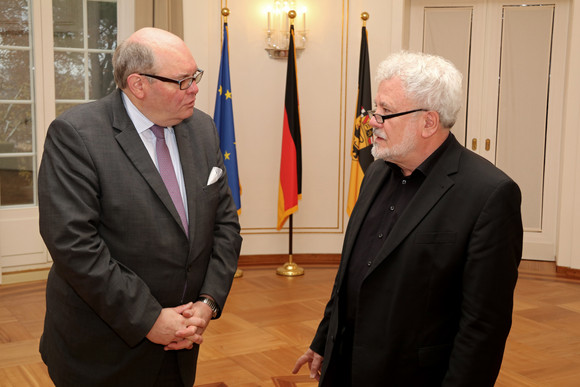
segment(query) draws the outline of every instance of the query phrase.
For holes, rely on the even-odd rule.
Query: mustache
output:
[[[373,128],[373,136],[376,137],[386,140],[386,136],[385,131],[379,128]]]

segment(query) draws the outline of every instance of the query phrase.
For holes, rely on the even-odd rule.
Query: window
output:
[[[0,15],[0,171],[0,206],[28,204],[34,204],[35,158],[34,114],[33,51],[33,47],[31,35],[31,16],[29,2],[25,0],[4,0]]]
[[[36,143],[38,134],[43,135],[45,128],[41,128],[37,119],[38,105],[47,109],[54,109],[56,116],[76,104],[83,103],[103,97],[115,89],[112,67],[112,55],[117,43],[117,0],[52,0],[52,21],[46,16],[47,2],[33,4],[35,0],[2,0],[0,13],[0,207],[15,206],[32,206],[36,204],[36,177],[38,165]],[[55,95],[35,95],[35,80],[40,83],[39,74],[52,74],[49,67],[53,67]],[[34,64],[35,48],[41,51],[41,47],[49,43],[54,45],[54,61],[46,61]],[[52,39],[47,39],[41,34],[35,33],[34,28],[40,28],[41,20],[52,22]]]
[[[115,88],[112,65],[112,57],[117,41],[117,1],[69,0],[53,0],[53,19],[55,82],[56,116],[73,105],[98,99],[112,92]]]

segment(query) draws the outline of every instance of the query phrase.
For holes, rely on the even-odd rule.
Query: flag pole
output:
[[[228,19],[227,21],[229,14],[230,16],[230,11],[227,7],[227,0],[226,1],[226,7],[222,8],[221,10],[221,14],[223,17],[223,26],[227,25]],[[234,273],[234,278],[239,278],[243,276],[243,272],[241,269],[237,268],[235,274]],[[222,51],[224,49],[229,49],[229,47],[222,47]],[[225,35],[222,39],[226,39]],[[229,62],[228,65],[229,67]]]
[[[369,18],[368,12],[361,12],[362,24],[359,64],[358,83],[358,90],[353,129],[351,153],[351,163],[348,196],[346,211],[350,217],[358,198],[362,181],[367,168],[374,160],[371,152],[372,146],[371,142],[373,129],[370,125],[370,120],[368,113],[372,107],[371,87],[368,44],[368,33],[366,29],[366,25]]]
[[[283,276],[299,276],[304,274],[304,269],[299,266],[293,262],[293,216],[291,213],[288,218],[289,218],[289,260],[282,266],[277,269],[276,274]],[[290,38],[292,43],[290,48],[295,49],[293,42],[292,29],[293,29],[294,19],[296,16],[295,10],[290,10],[288,13],[288,17],[290,18],[290,22],[291,34]],[[295,61],[295,52],[292,56]],[[289,52],[289,61],[291,57]]]
[[[284,276],[299,276],[304,274],[304,269],[293,262],[293,252],[292,248],[293,242],[293,216],[292,213],[289,217],[289,260],[282,266],[277,269],[277,274]]]

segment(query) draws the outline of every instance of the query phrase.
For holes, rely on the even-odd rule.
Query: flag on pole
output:
[[[302,174],[301,136],[298,93],[297,86],[296,61],[296,55],[294,43],[294,26],[290,25],[290,32],[286,84],[283,128],[278,205],[278,211],[277,230],[281,229],[289,216],[298,210],[298,201],[302,198]]]
[[[238,213],[241,214],[241,186],[239,180],[237,158],[234,124],[232,104],[232,96],[230,80],[229,61],[228,28],[226,22],[223,23],[223,41],[216,99],[214,114],[214,119],[220,139],[220,148],[224,158],[224,162],[228,177],[228,182]]]
[[[358,89],[358,93],[352,142],[351,163],[351,167],[347,211],[350,216],[359,195],[360,186],[367,168],[374,160],[371,151],[372,146],[371,142],[373,129],[370,125],[370,119],[366,113],[371,110],[372,102],[370,80],[370,69],[368,47],[368,39],[366,27],[363,24],[362,31],[359,64]]]

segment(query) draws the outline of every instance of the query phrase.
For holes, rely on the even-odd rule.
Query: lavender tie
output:
[[[150,129],[154,134],[156,138],[156,150],[159,167],[159,171],[169,193],[180,217],[186,234],[188,235],[188,224],[184,206],[171,157],[165,139],[164,132],[164,128],[154,124]]]

